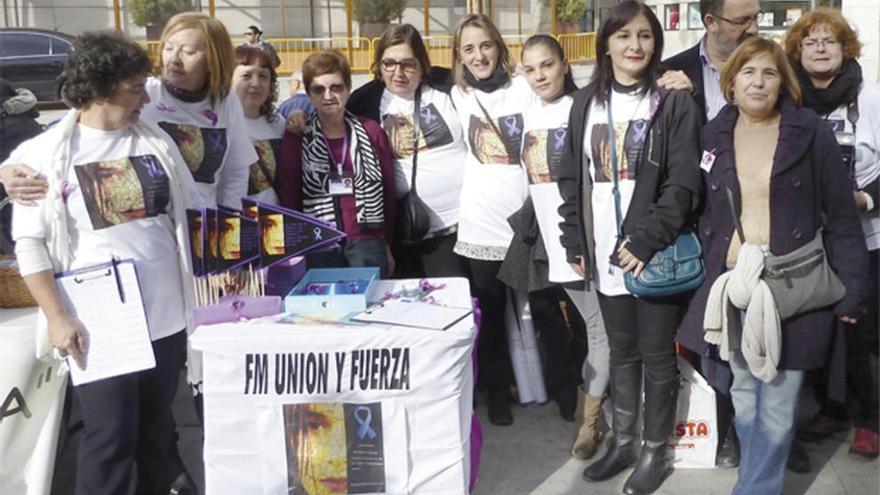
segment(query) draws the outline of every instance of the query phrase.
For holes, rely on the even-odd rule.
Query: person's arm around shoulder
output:
[[[830,251],[829,262],[846,288],[846,296],[834,306],[834,314],[845,322],[854,323],[862,316],[868,296],[870,283],[866,268],[868,264],[867,249],[855,203],[852,198],[852,186],[847,173],[833,132],[829,126],[822,124],[820,118],[815,116],[817,122],[815,135],[811,153],[814,158],[814,165],[819,167],[819,183],[816,192],[820,197],[813,199],[820,201],[825,218],[822,222],[825,242]]]
[[[666,164],[659,164],[665,171],[665,180],[660,186],[659,194],[648,214],[636,222],[635,229],[630,235],[629,251],[642,262],[648,262],[655,253],[673,242],[678,234],[698,208],[702,192],[702,181],[699,158],[700,113],[696,104],[686,91],[672,91],[666,98],[659,117],[666,126],[666,136],[661,138],[666,139]]]

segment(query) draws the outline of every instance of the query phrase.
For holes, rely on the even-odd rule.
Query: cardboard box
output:
[[[365,310],[379,279],[379,267],[365,267],[363,268],[344,268],[310,269],[285,298],[285,313],[313,314],[328,311],[336,313],[343,312],[360,312]]]

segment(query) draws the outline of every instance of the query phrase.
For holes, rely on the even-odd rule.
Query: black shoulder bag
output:
[[[429,234],[431,222],[430,217],[430,210],[417,194],[417,167],[419,144],[421,85],[416,91],[414,106],[413,122],[414,132],[411,186],[409,191],[398,201],[398,207],[396,231],[398,240],[402,245],[407,246],[418,244]]]

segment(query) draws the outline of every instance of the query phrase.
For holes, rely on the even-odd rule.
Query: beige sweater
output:
[[[778,121],[776,126],[746,127],[738,122],[734,131],[734,148],[736,160],[736,170],[741,192],[741,212],[740,217],[746,242],[753,245],[762,246],[769,244],[770,234],[770,176],[779,135]],[[726,264],[729,269],[735,266],[741,244],[738,237],[734,232],[727,253]]]

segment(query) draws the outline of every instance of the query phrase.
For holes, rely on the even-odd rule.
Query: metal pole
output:
[[[518,35],[522,36],[522,0],[517,0],[517,13],[518,31]]]
[[[283,37],[287,37],[286,23],[286,20],[284,0],[280,0],[280,10],[282,30],[282,35]]]
[[[215,18],[215,0],[209,0],[209,16],[213,18],[214,16]]]
[[[353,32],[352,23],[353,9],[352,0],[346,0],[347,33],[347,39],[348,59],[350,64],[354,61],[352,43]]]
[[[315,24],[314,12],[315,8],[314,4],[314,0],[309,0],[310,36],[312,38],[316,37],[315,30],[316,29]]]
[[[328,29],[328,37],[332,38],[333,36],[332,23],[332,17],[331,13],[330,0],[326,0],[327,11]]]
[[[120,9],[119,0],[113,0],[114,19],[115,27],[116,31],[121,31],[121,24]]]
[[[551,28],[551,32],[554,37],[557,33],[557,14],[556,10],[557,6],[557,0],[550,0]]]
[[[430,36],[430,17],[429,13],[430,5],[430,0],[423,0],[423,5],[424,27],[424,32],[425,36]]]

